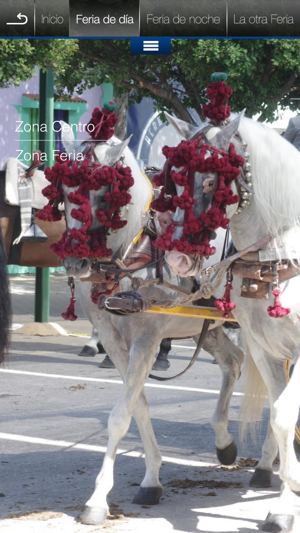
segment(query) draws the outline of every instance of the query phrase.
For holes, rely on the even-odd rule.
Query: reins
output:
[[[241,251],[236,253],[213,265],[201,270],[201,275],[210,275],[214,274],[213,278],[201,284],[199,289],[195,293],[191,293],[187,296],[179,297],[174,300],[167,299],[163,300],[151,299],[144,301],[144,309],[150,309],[154,306],[158,306],[163,308],[170,309],[174,307],[192,304],[195,300],[202,298],[209,299],[215,292],[220,285],[223,279],[225,274],[233,263],[238,259],[243,257],[246,254],[256,249],[260,246],[269,242],[276,237],[272,233],[247,247]],[[278,236],[288,229],[290,228],[286,225],[278,234]]]
[[[209,275],[213,273],[218,269],[223,267],[224,263],[228,263],[228,267],[235,261],[240,258],[241,258],[249,252],[256,251],[252,249],[260,246],[269,242],[276,237],[274,236],[276,235],[271,234],[257,241],[251,245],[239,252],[237,252],[229,257],[217,263],[206,268],[201,270],[201,275]],[[279,231],[278,236],[285,232],[290,226],[285,226]]]
[[[122,273],[123,274],[127,275],[149,267],[150,268],[155,266],[162,261],[163,257],[161,257],[146,264],[136,268],[131,269],[124,266],[125,268],[116,267],[110,265],[113,265],[113,263],[107,263],[107,264],[99,262],[93,263],[97,266],[99,266],[99,268],[98,273],[102,270],[106,272],[111,275],[119,277]],[[119,260],[116,260],[115,263],[116,265]],[[92,269],[97,271],[96,268]]]
[[[203,327],[202,328],[194,354],[188,365],[184,370],[177,374],[173,376],[169,377],[164,377],[158,376],[151,374],[149,374],[148,378],[154,379],[158,381],[166,381],[177,378],[181,376],[189,370],[194,364],[197,359],[202,348],[210,325],[214,322],[213,321],[209,319],[204,319]]]

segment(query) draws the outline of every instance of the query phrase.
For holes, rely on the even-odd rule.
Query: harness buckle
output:
[[[228,283],[232,283],[233,280],[232,267],[233,269],[232,264],[228,269],[226,275],[226,282]]]
[[[143,299],[139,294],[135,292],[130,291],[128,292],[119,293],[113,296],[106,298],[104,302],[105,307],[106,310],[114,314],[125,315],[143,311],[145,307],[145,303]],[[102,307],[103,306],[103,302],[101,302]]]
[[[215,267],[216,266],[212,265],[202,270],[201,271],[201,275],[205,275],[209,276],[213,273],[215,272]]]

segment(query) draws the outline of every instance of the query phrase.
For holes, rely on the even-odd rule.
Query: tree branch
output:
[[[167,101],[177,117],[190,123],[194,123],[194,121],[178,96],[173,92],[172,88],[168,83],[164,75],[158,71],[153,72],[153,70],[150,71],[154,79],[156,76],[161,83],[162,84],[156,84],[140,74],[135,72],[130,69],[129,76],[138,83],[139,87],[147,90],[155,96]],[[101,64],[101,56],[97,56],[78,50],[79,54],[86,58]],[[105,64],[116,68],[116,64],[108,60],[106,54]],[[122,83],[127,89],[135,87],[123,79]],[[107,46],[113,51],[115,56],[116,49],[112,46]]]
[[[266,82],[275,69],[272,64],[273,54],[270,54],[267,59],[267,60],[264,71],[261,78],[260,83],[263,87],[264,86]]]
[[[268,104],[268,109],[275,110],[277,106],[280,101],[291,89],[296,79],[296,74],[292,73],[288,79],[286,81],[277,94],[273,98],[269,105]],[[261,114],[258,119],[258,121],[263,122],[266,120],[267,114],[266,110],[261,113]]]

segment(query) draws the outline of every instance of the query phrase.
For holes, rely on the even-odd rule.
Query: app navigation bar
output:
[[[186,3],[182,0],[113,0],[15,0],[5,5],[0,22],[0,37],[114,37],[224,37],[300,37],[300,3],[293,0],[253,0],[247,3],[236,0],[190,0]],[[144,53],[157,52],[149,49],[145,46]]]

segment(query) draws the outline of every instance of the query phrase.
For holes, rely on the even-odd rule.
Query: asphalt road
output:
[[[117,371],[100,369],[99,364],[103,356],[86,359],[77,356],[92,328],[78,307],[79,320],[65,325],[59,315],[68,305],[69,293],[64,275],[51,275],[51,295],[50,318],[67,328],[71,335],[66,337],[37,337],[13,333],[9,360],[0,371],[1,426],[0,441],[1,453],[0,502],[1,532],[92,532],[101,531],[98,527],[79,524],[76,519],[83,505],[92,493],[96,476],[100,469],[107,438],[106,428],[108,417],[121,389],[121,382]],[[122,450],[117,457],[115,469],[115,485],[108,498],[112,515],[105,528],[113,532],[198,532],[249,533],[257,530],[257,525],[266,517],[270,504],[278,494],[280,483],[278,474],[274,475],[272,490],[257,491],[249,488],[249,481],[254,468],[241,466],[241,458],[259,458],[269,410],[265,409],[261,426],[262,432],[254,445],[250,437],[242,445],[238,432],[238,411],[244,379],[239,380],[231,403],[229,429],[235,436],[239,451],[237,463],[232,469],[218,466],[215,454],[213,431],[209,422],[215,406],[220,383],[220,371],[209,354],[202,352],[199,359],[187,374],[166,384],[147,382],[146,391],[154,428],[163,458],[161,481],[165,489],[160,505],[151,507],[141,507],[131,503],[144,474],[143,449],[134,421],[122,443]],[[15,324],[23,324],[33,319],[34,299],[34,280],[32,276],[11,277],[11,289]],[[193,341],[175,341],[170,357],[171,367],[168,373],[177,373],[185,367],[192,353]],[[293,531],[300,531],[298,517]],[[223,481],[224,488],[219,487],[217,481]]]

